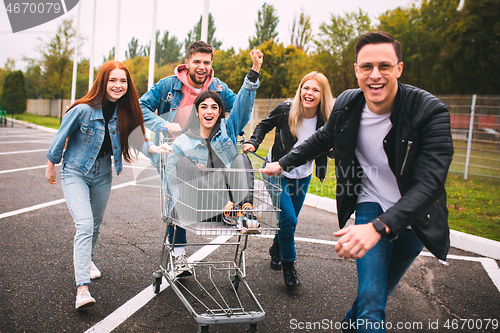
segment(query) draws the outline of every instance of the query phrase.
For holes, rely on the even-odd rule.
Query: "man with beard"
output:
[[[194,101],[200,92],[208,90],[216,91],[224,103],[226,112],[230,112],[237,95],[222,81],[214,76],[214,72],[212,68],[213,56],[213,51],[210,45],[202,41],[197,41],[188,46],[184,63],[176,67],[173,75],[162,79],[140,98],[140,103],[146,127],[155,133],[155,143],[159,139],[157,133],[166,128],[170,135],[177,136],[186,124]],[[248,79],[252,84],[257,81],[263,58],[263,54],[257,49],[259,56],[252,58],[253,64],[244,80],[244,84]],[[158,110],[157,115],[153,113]],[[157,161],[153,161],[156,166]]]

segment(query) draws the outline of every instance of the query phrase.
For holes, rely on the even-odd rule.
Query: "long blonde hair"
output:
[[[313,71],[304,76],[300,83],[290,109],[289,118],[289,127],[292,134],[296,139],[298,135],[297,130],[298,125],[304,117],[304,113],[301,98],[301,90],[306,81],[313,79],[317,81],[320,87],[320,101],[318,108],[317,115],[322,118],[325,123],[327,121],[333,107],[334,101],[328,80],[323,74],[315,71]]]

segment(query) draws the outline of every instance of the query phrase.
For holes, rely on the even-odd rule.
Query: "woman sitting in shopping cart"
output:
[[[167,158],[165,170],[175,170],[181,157],[187,157],[197,166],[203,168],[230,168],[233,160],[238,154],[237,143],[237,138],[250,119],[251,112],[256,94],[256,90],[260,84],[257,78],[255,83],[245,81],[234,103],[229,116],[225,119],[225,111],[223,103],[217,92],[209,90],[201,92],[195,100],[188,122],[181,135],[176,138],[172,144],[173,153]],[[174,252],[176,269],[179,276],[191,275],[187,260],[184,246],[187,242],[185,229],[178,227],[176,231]],[[263,52],[254,49],[251,53],[252,60],[256,59],[262,65]],[[168,231],[169,244],[173,244],[174,227],[170,225]],[[245,112],[242,110],[249,110],[249,112]]]

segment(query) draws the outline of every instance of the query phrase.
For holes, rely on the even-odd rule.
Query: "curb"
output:
[[[57,129],[48,128],[43,126],[41,126],[26,122],[18,120],[17,119],[7,118],[7,120],[15,123],[21,125],[25,126],[27,128],[31,128],[54,134],[57,132]]]
[[[500,242],[469,234],[453,230],[450,230],[450,238],[451,246],[459,249],[495,259],[500,261]],[[327,211],[331,213],[337,214],[337,208],[335,199],[326,198],[307,193],[305,198],[304,205]],[[354,214],[350,217],[354,219]]]

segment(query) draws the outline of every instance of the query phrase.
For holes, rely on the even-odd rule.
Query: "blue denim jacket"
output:
[[[256,90],[260,84],[258,79],[254,84],[245,77],[245,81],[239,92],[233,106],[233,110],[228,117],[221,120],[219,130],[213,137],[211,141],[211,145],[214,151],[227,168],[229,168],[234,157],[238,154],[237,147],[237,138],[250,119],[251,114],[256,94]],[[176,164],[179,156],[185,156],[189,158],[196,164],[207,166],[208,150],[206,146],[200,138],[196,138],[183,133],[173,141],[172,148],[176,154],[171,154],[167,160],[167,169],[172,171]]]
[[[53,138],[49,149],[46,156],[52,163],[56,164],[60,162],[62,157],[66,139],[69,138],[68,145],[64,153],[64,160],[74,168],[80,171],[84,174],[87,174],[93,165],[101,148],[104,139],[105,131],[105,122],[101,108],[96,108],[92,107],[87,104],[79,104],[67,112],[64,116],[62,120],[61,126]],[[122,169],[121,145],[120,144],[116,108],[108,126],[110,135],[114,159],[115,169],[118,176]],[[142,149],[143,153],[148,156],[147,149],[151,144],[145,140]]]
[[[158,132],[163,127],[174,119],[175,113],[183,98],[182,82],[174,75],[162,79],[158,82],[147,92],[140,98],[140,103],[146,127],[154,132]],[[230,112],[233,106],[236,96],[232,90],[224,82],[214,77],[208,89],[216,91],[219,95],[224,103],[226,112]],[[158,109],[158,116],[153,113]],[[155,141],[156,145],[159,142]]]
[[[154,132],[153,142],[158,146],[160,138],[159,132],[164,126],[172,121],[183,98],[182,86],[181,82],[174,74],[161,80],[140,98],[140,103],[146,127]],[[226,113],[232,111],[237,95],[223,82],[219,78],[214,78],[209,86],[209,90],[213,90],[217,92],[223,101]],[[258,88],[260,82],[252,83],[246,76],[242,85],[254,90]],[[244,104],[241,113],[250,115],[253,106],[253,102],[250,104]],[[158,168],[159,159],[157,155],[151,159],[153,165]],[[158,115],[153,113],[158,109]]]

